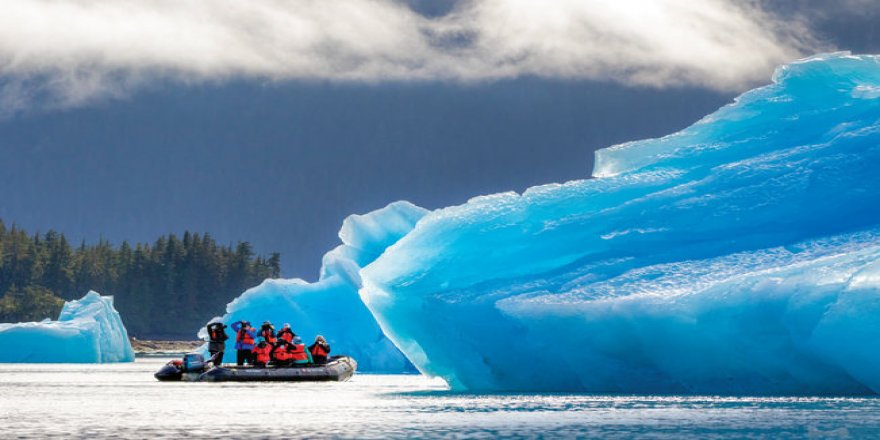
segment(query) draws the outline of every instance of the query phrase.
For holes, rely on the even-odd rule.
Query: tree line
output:
[[[185,232],[181,238],[173,234],[161,236],[151,244],[122,242],[118,247],[105,240],[92,244],[81,243],[77,248],[71,246],[64,234],[53,231],[31,234],[13,225],[9,228],[0,220],[0,311],[0,322],[38,321],[47,318],[56,319],[65,300],[78,299],[90,290],[114,297],[114,305],[121,315],[130,335],[140,338],[193,338],[194,334],[207,319],[224,313],[226,304],[242,292],[266,279],[280,277],[280,255],[275,252],[267,258],[255,255],[249,242],[239,242],[234,246],[218,245],[211,235]]]

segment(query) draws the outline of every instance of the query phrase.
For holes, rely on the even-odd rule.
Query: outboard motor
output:
[[[195,372],[202,373],[205,367],[205,362],[204,358],[201,354],[197,353],[189,353],[184,356],[183,363],[183,372]]]

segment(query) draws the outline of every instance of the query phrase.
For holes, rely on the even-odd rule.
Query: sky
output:
[[[317,278],[321,255],[339,243],[336,234],[346,215],[367,212],[402,198],[431,209],[463,203],[473,196],[589,177],[594,150],[630,140],[661,136],[684,128],[744,91],[768,82],[775,66],[810,54],[839,50],[880,54],[880,1],[759,0],[559,0],[540,2],[525,0],[370,0],[237,2],[230,0],[90,0],[23,0],[3,7],[0,31],[0,218],[33,231],[60,230],[73,240],[150,241],[165,233],[208,232],[223,243],[248,240],[259,253],[281,252],[285,277]]]

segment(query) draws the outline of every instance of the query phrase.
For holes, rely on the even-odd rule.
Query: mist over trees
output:
[[[38,321],[47,318],[56,319],[64,300],[78,299],[91,289],[114,297],[114,303],[131,335],[140,338],[194,338],[194,334],[207,319],[224,313],[226,304],[242,292],[266,279],[280,277],[280,254],[274,253],[267,258],[255,255],[249,242],[239,242],[234,247],[218,245],[210,235],[185,232],[181,238],[173,234],[162,236],[151,244],[131,244],[124,242],[116,246],[104,240],[88,245],[71,246],[64,234],[53,231],[42,234],[30,234],[16,226],[8,227],[0,219],[0,316],[0,322]]]

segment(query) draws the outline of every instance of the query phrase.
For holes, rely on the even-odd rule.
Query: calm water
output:
[[[398,437],[476,438],[502,436],[541,437],[665,438],[847,438],[880,437],[880,398],[736,398],[718,397],[562,395],[462,395],[447,392],[443,383],[412,375],[358,375],[347,383],[297,384],[246,384],[158,383],[151,375],[166,359],[139,359],[136,363],[112,365],[42,365],[0,364],[0,438],[88,437],[92,438],[313,437],[379,438]]]

